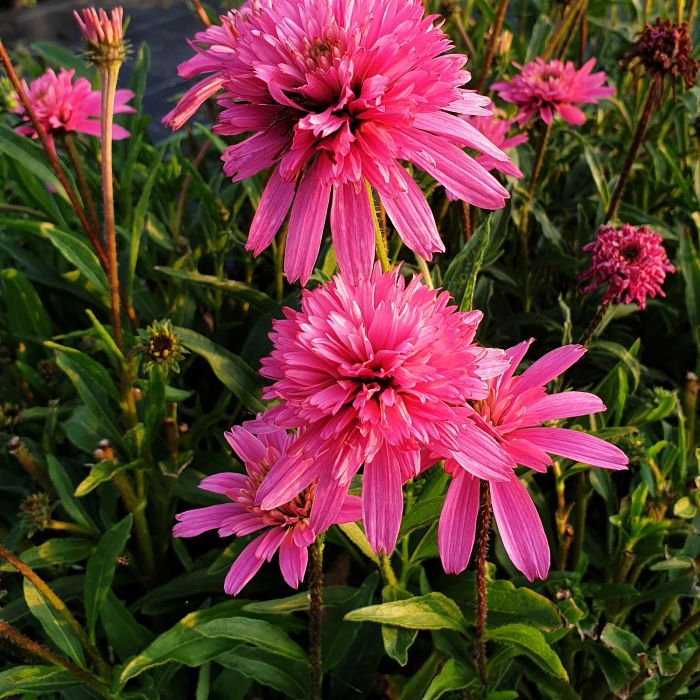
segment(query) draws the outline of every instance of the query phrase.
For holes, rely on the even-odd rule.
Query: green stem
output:
[[[415,254],[417,265],[422,274],[424,284],[430,288],[430,289],[434,289],[434,286],[431,273],[426,260],[419,255]]]
[[[678,641],[684,636],[700,625],[700,611],[698,611],[685,620],[682,624],[666,636],[659,645],[660,649],[666,650]]]
[[[489,72],[495,53],[497,43],[499,39],[505,16],[508,5],[508,0],[499,0],[491,27],[489,39],[484,57],[482,60],[480,72],[474,87],[477,92],[481,92],[488,76]]]
[[[666,688],[663,688],[660,696],[661,700],[670,700],[675,697],[695,673],[700,666],[700,647],[698,647],[693,654],[683,666],[680,671],[673,679]]]
[[[588,480],[586,472],[581,471],[576,475],[575,514],[575,522],[573,536],[572,569],[576,569],[577,564],[583,548],[586,520],[586,514],[589,497],[588,486]]]
[[[309,577],[309,648],[310,670],[310,692],[311,700],[322,700],[322,691],[323,679],[321,649],[321,629],[323,598],[323,559],[324,535],[317,536],[310,548]]]
[[[373,215],[375,235],[375,242],[377,257],[381,265],[382,271],[387,272],[391,270],[391,264],[389,260],[386,242],[381,230],[372,192],[371,185],[366,181],[365,183],[369,199],[370,207]]]
[[[398,587],[398,580],[391,564],[390,557],[383,551],[379,553],[378,557],[380,572],[386,585]]]
[[[566,35],[570,26],[575,20],[578,15],[581,8],[588,0],[574,0],[568,8],[561,20],[555,31],[549,40],[544,50],[541,54],[543,60],[548,61],[554,54],[560,42]]]
[[[75,171],[79,191],[85,205],[92,226],[95,231],[99,231],[99,226],[97,212],[80,156],[76,147],[74,139],[70,132],[63,132],[63,142],[67,153]]]
[[[482,683],[485,687],[488,681],[486,660],[485,639],[487,610],[486,589],[486,562],[490,529],[491,507],[489,485],[487,481],[481,479],[480,486],[480,504],[477,528],[477,556],[475,576],[476,592],[476,625],[475,648],[476,665]]]

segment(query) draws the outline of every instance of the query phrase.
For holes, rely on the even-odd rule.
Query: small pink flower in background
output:
[[[115,7],[109,16],[104,9],[89,8],[72,12],[83,36],[84,41],[89,45],[94,45],[118,47],[123,46],[124,36],[123,7]]]
[[[513,63],[521,72],[509,81],[501,81],[490,86],[504,101],[518,105],[517,119],[521,127],[538,114],[545,124],[551,124],[556,113],[571,124],[580,125],[585,122],[585,115],[577,105],[588,104],[596,104],[600,99],[611,96],[616,88],[603,86],[607,77],[604,72],[591,73],[595,62],[593,57],[579,69],[575,69],[574,62],[554,60],[547,62],[539,57],[534,61],[523,66]]]
[[[626,468],[629,460],[620,449],[594,436],[575,430],[553,427],[540,427],[542,423],[605,411],[605,406],[597,396],[588,392],[568,391],[548,395],[545,386],[579,360],[586,350],[581,345],[568,345],[547,353],[518,376],[513,375],[531,343],[531,339],[506,350],[511,364],[501,375],[489,381],[489,396],[477,403],[476,408],[483,429],[498,440],[505,452],[518,464],[543,473],[552,463],[551,454],[599,467],[617,470]],[[527,491],[515,474],[511,473],[509,481],[490,481],[490,491],[494,515],[503,544],[512,562],[529,580],[547,577],[550,559],[548,542],[538,513]],[[450,460],[446,460],[445,468],[453,477],[448,490],[438,528],[438,547],[446,573],[459,573],[467,567],[473,545],[479,504],[479,479],[465,472]]]
[[[340,504],[337,494],[346,492],[353,477],[364,464],[362,488],[363,517],[368,539],[375,551],[391,552],[395,545],[403,509],[402,484],[421,471],[421,455],[426,449],[440,458],[449,456],[466,471],[483,478],[508,479],[514,465],[494,439],[472,423],[466,401],[488,396],[487,380],[501,372],[507,362],[503,351],[481,348],[473,342],[481,312],[460,313],[450,302],[449,293],[430,290],[417,276],[407,283],[397,270],[384,274],[377,265],[371,276],[354,283],[340,274],[324,285],[302,293],[301,311],[285,309],[285,319],[273,322],[271,357],[263,359],[261,373],[275,382],[264,393],[265,398],[283,401],[267,412],[285,427],[304,426],[304,430],[285,458],[275,463],[259,492],[258,501],[263,508],[275,508],[318,478],[312,521],[321,529],[331,522]]]
[[[505,119],[495,114],[486,116],[464,117],[465,121],[475,128],[497,147],[504,152],[528,141],[528,136],[524,131],[508,137],[508,132],[515,123],[516,119]],[[524,173],[509,159],[505,160],[486,154],[481,154],[476,157],[476,161],[488,171],[495,170],[510,177],[522,178]],[[454,201],[458,199],[448,189],[446,193],[449,200]]]
[[[23,80],[23,87],[39,120],[46,130],[51,140],[53,134],[63,132],[76,132],[96,136],[100,136],[101,96],[99,91],[93,91],[88,80],[81,77],[73,81],[75,71],[61,68],[57,76],[53,69],[48,69],[43,75],[27,84]],[[136,111],[126,103],[135,95],[129,90],[116,90],[114,113],[131,113]],[[113,138],[118,140],[129,137],[129,131],[117,125],[113,125]],[[17,127],[18,132],[25,135],[37,137],[30,123]],[[15,113],[21,116],[24,122],[30,121],[22,105],[15,109]]]
[[[222,17],[222,27],[212,27],[194,37],[197,55],[179,68],[182,76],[209,75],[192,88],[164,121],[178,129],[207,98],[221,91],[218,104],[223,108],[215,131],[224,135],[255,134],[227,149],[223,156],[225,173],[237,181],[269,168],[273,170],[252,222],[247,248],[258,255],[269,245],[290,211],[284,268],[289,280],[307,282],[317,257],[329,208],[331,233],[341,271],[354,278],[369,275],[374,257],[374,222],[365,182],[377,191],[389,217],[407,246],[425,259],[444,249],[429,205],[402,162],[407,161],[426,172],[461,199],[485,209],[502,208],[509,194],[488,171],[461,149],[466,146],[505,161],[506,155],[459,115],[486,115],[491,100],[461,87],[469,80],[464,56],[446,53],[452,45],[433,17],[424,17],[421,0],[362,0],[349,4],[343,0],[260,0]]]
[[[206,477],[200,484],[201,489],[226,496],[229,502],[183,512],[177,515],[173,533],[174,537],[193,537],[216,528],[220,537],[236,536],[241,537],[262,530],[266,530],[250,542],[237,557],[227,575],[224,588],[229,595],[237,595],[257,572],[265,561],[270,561],[279,550],[279,565],[285,581],[294,588],[303,580],[307,566],[308,552],[307,548],[317,533],[308,522],[314,497],[315,485],[310,484],[287,502],[273,509],[264,509],[256,505],[256,496],[261,483],[272,466],[283,457],[294,443],[295,437],[280,428],[258,419],[233,428],[225,434],[230,445],[243,462],[247,474],[228,472]],[[360,498],[343,493],[338,498],[338,510],[332,523],[353,522],[361,517]]]
[[[600,227],[594,241],[584,246],[583,251],[592,255],[589,269],[579,276],[580,280],[591,280],[590,284],[582,290],[586,292],[591,291],[601,286],[606,286],[602,303],[636,303],[640,309],[645,309],[647,297],[665,296],[662,287],[667,273],[675,273],[675,267],[670,263],[660,235],[647,227],[634,228],[629,224],[624,224],[620,229],[607,225]]]

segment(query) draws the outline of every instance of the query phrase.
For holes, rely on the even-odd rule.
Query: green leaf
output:
[[[126,517],[109,529],[101,538],[93,554],[88,561],[86,569],[84,599],[89,637],[94,641],[96,624],[99,612],[109,593],[116,568],[117,560],[122,553],[130,534],[133,521],[133,516],[130,512]]]
[[[450,629],[464,633],[468,633],[468,626],[457,604],[449,598],[438,592],[434,592],[423,596],[366,607],[350,612],[345,617],[346,621],[361,622],[367,621],[410,629],[422,629],[429,630]]]
[[[68,537],[50,539],[40,545],[26,550],[20,555],[20,559],[28,566],[33,569],[37,569],[54,566],[65,566],[74,564],[87,558],[94,548],[94,543],[87,539]],[[9,564],[4,564],[0,567],[0,571],[15,571]]]
[[[516,623],[488,629],[485,636],[489,640],[512,645],[531,659],[546,672],[563,680],[568,680],[568,676],[558,656],[547,642],[542,632],[535,628],[524,624]]]
[[[118,425],[117,420],[109,404],[109,397],[115,398],[120,396],[112,383],[106,370],[94,360],[80,351],[65,347],[52,342],[45,342],[46,346],[57,351],[56,358],[57,365],[68,377],[74,386],[80,398],[92,415],[95,421],[95,426],[105,438],[109,439],[113,446],[123,449],[124,445],[123,434]]]
[[[9,332],[19,340],[36,342],[40,343],[51,337],[51,322],[35,289],[23,274],[12,268],[2,269],[2,285],[6,302],[6,314],[5,319]]]
[[[459,304],[460,311],[468,311],[472,309],[477,276],[481,268],[485,253],[489,246],[490,232],[490,218],[487,218],[477,229],[463,248],[452,260],[445,274],[444,285]]]
[[[279,309],[279,305],[273,299],[263,292],[241,282],[229,279],[223,279],[210,275],[206,275],[195,271],[183,270],[171,267],[158,266],[154,268],[159,272],[178,279],[223,290],[240,301],[248,303],[253,307],[264,313],[273,313]]]
[[[66,192],[55,174],[46,161],[46,157],[42,147],[31,139],[17,133],[8,126],[0,123],[0,153],[3,153],[17,161],[41,181],[52,186],[58,195],[65,200],[68,201]]]
[[[556,605],[546,597],[526,587],[516,588],[510,581],[496,580],[487,583],[487,604],[490,622],[496,626],[516,622],[526,622],[541,629],[552,630],[562,626],[562,620]]]
[[[219,346],[204,336],[183,327],[175,327],[175,332],[183,345],[206,360],[215,374],[234,395],[253,413],[263,411],[265,407],[258,397],[262,383],[259,376],[239,357]]]
[[[110,589],[100,611],[100,618],[110,646],[115,650],[120,659],[124,660],[134,655],[147,644],[151,642],[154,636],[151,631],[136,621],[128,609]]]
[[[101,484],[109,481],[119,474],[141,464],[141,460],[137,460],[131,463],[124,465],[120,465],[108,460],[105,460],[93,465],[88,475],[75,489],[74,495],[79,498],[86,496]]]
[[[415,530],[432,524],[438,520],[442,509],[444,498],[440,497],[432,498],[418,498],[411,508],[404,515],[401,525],[399,536],[399,540]]]
[[[638,664],[637,657],[644,654],[646,651],[644,644],[634,633],[619,627],[611,623],[607,623],[601,634],[600,638],[606,645],[623,653],[629,658],[630,665]]]
[[[94,73],[89,68],[83,58],[74,52],[54,43],[46,41],[40,41],[31,43],[31,48],[44,58],[50,66],[75,70],[77,76],[82,76],[89,80],[94,78]]]
[[[220,618],[198,625],[195,629],[205,637],[218,639],[220,638],[244,642],[267,650],[275,654],[297,662],[307,663],[307,657],[302,648],[295,642],[291,640],[287,633],[275,625],[264,621],[246,617],[234,616],[236,617]]]
[[[23,588],[25,601],[31,613],[39,622],[47,635],[58,649],[80,666],[85,666],[85,659],[80,641],[65,619],[48,602],[32,583],[25,578]]]
[[[80,681],[67,671],[55,666],[41,665],[25,666],[16,666],[7,670],[0,672],[0,698],[17,697],[19,693],[32,693],[32,697],[38,693],[50,693],[74,686],[79,685]]]
[[[681,270],[685,284],[685,301],[692,334],[697,348],[700,349],[700,258],[694,248],[688,234],[684,233],[680,238],[679,257],[680,255]]]
[[[452,691],[461,690],[466,688],[476,681],[473,671],[469,669],[453,659],[449,659],[438,674],[432,681],[425,694],[422,700],[437,700],[447,693]]]
[[[195,631],[197,627],[223,617],[228,617],[238,614],[246,601],[236,600],[222,603],[211,608],[190,613],[168,630],[160,635],[137,656],[130,661],[121,672],[120,681],[123,684],[150,668],[169,662],[180,663],[190,667],[197,667],[230,650],[231,642],[224,638],[208,638]]]
[[[243,607],[243,611],[261,615],[287,615],[295,612],[309,610],[309,593],[304,591],[284,598],[258,601],[247,604]],[[352,599],[359,589],[348,586],[330,586],[323,589],[323,602],[324,608],[342,606]]]
[[[94,522],[74,495],[75,488],[65,470],[56,457],[50,454],[46,456],[48,468],[49,477],[58,495],[62,506],[73,520],[78,524],[96,533],[98,532]]]
[[[419,630],[409,629],[388,625],[382,625],[381,632],[385,651],[389,656],[402,666],[406,665],[408,661],[408,651],[415,640]],[[385,602],[390,602],[409,599],[412,597],[412,593],[395,586],[385,586],[382,592],[382,600]]]

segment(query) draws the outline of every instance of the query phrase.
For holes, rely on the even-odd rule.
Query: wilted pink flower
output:
[[[584,246],[583,251],[591,254],[590,268],[578,277],[582,280],[590,279],[591,283],[583,289],[585,293],[603,285],[608,285],[603,297],[603,303],[636,303],[640,309],[644,309],[647,297],[665,296],[661,287],[668,272],[675,272],[675,267],[670,263],[662,242],[661,236],[647,227],[634,228],[629,224],[625,224],[619,229],[608,225],[600,226],[594,241]]]
[[[282,403],[270,410],[278,422],[289,427],[305,426],[297,442],[270,472],[258,495],[263,508],[274,508],[318,478],[314,515],[321,528],[332,520],[339,504],[337,485],[343,493],[364,463],[362,491],[364,521],[368,539],[375,551],[393,551],[402,515],[402,484],[421,470],[421,451],[428,448],[439,457],[450,456],[463,468],[482,478],[507,479],[514,466],[495,441],[471,422],[465,401],[487,397],[487,379],[502,371],[505,357],[502,351],[482,348],[473,343],[481,312],[460,313],[450,302],[449,293],[432,291],[417,277],[407,283],[397,270],[383,274],[377,265],[370,276],[355,283],[340,275],[325,285],[302,293],[301,312],[285,308],[285,319],[273,322],[272,355],[262,361],[262,374],[275,381],[263,394],[268,399],[282,399]]]
[[[466,202],[488,209],[501,208],[509,194],[484,168],[460,149],[465,145],[504,161],[507,156],[456,114],[483,115],[490,100],[460,87],[469,80],[464,56],[444,54],[452,45],[433,17],[424,17],[420,0],[258,0],[222,17],[222,27],[210,28],[195,36],[197,55],[179,68],[183,77],[211,74],[189,91],[165,121],[177,129],[209,97],[223,88],[219,103],[224,109],[214,130],[230,136],[255,131],[247,140],[229,147],[223,155],[225,173],[238,181],[269,168],[273,170],[254,217],[247,245],[257,255],[269,245],[291,208],[285,255],[285,271],[289,279],[307,281],[317,257],[331,197],[330,226],[341,271],[353,277],[369,274],[374,256],[374,223],[366,182],[375,188],[393,224],[408,247],[426,259],[444,249],[432,213],[422,193],[400,161],[412,162]]]
[[[524,66],[513,63],[521,72],[509,81],[501,81],[492,85],[492,90],[497,91],[502,99],[519,107],[517,119],[521,126],[528,122],[537,112],[546,124],[552,123],[555,112],[572,125],[584,124],[585,116],[577,104],[595,104],[602,98],[610,96],[615,92],[615,88],[603,86],[607,77],[604,72],[591,73],[596,60],[592,58],[577,70],[571,61],[564,62],[557,60],[546,62],[540,57]]]
[[[262,509],[256,503],[256,496],[261,483],[272,466],[284,456],[293,444],[295,437],[284,430],[259,419],[233,428],[224,435],[233,449],[244,463],[246,474],[227,472],[206,477],[200,484],[201,489],[226,496],[228,503],[195,509],[178,514],[173,533],[175,537],[191,537],[216,528],[220,537],[235,536],[242,537],[261,530],[266,530],[250,542],[236,558],[225,579],[225,592],[236,596],[260,568],[264,561],[270,561],[279,549],[279,566],[286,582],[295,589],[304,577],[308,556],[307,548],[317,533],[308,521],[314,496],[315,484],[310,484],[287,502],[273,509]],[[360,499],[355,496],[348,496],[343,492],[339,498],[339,507],[333,523],[350,522],[361,517]]]
[[[481,133],[498,148],[505,152],[508,149],[512,149],[528,141],[528,135],[522,131],[508,138],[508,132],[515,122],[515,119],[504,119],[495,114],[486,116],[463,117],[466,121]],[[476,161],[488,171],[496,170],[506,175],[522,179],[523,174],[519,168],[512,163],[510,159],[502,160],[488,154],[481,154],[476,157]],[[448,198],[454,202],[457,198],[448,189],[446,193]]]
[[[489,380],[489,397],[475,404],[483,429],[498,440],[505,452],[518,464],[543,473],[552,463],[551,454],[599,467],[618,470],[626,468],[629,460],[620,449],[596,437],[580,431],[554,427],[540,427],[542,423],[604,411],[606,407],[595,394],[573,391],[547,395],[545,386],[577,361],[586,352],[581,345],[568,345],[549,352],[529,366],[522,374],[514,376],[514,372],[531,344],[531,339],[506,350],[511,365],[500,376]],[[547,577],[550,561],[549,546],[539,515],[527,491],[515,474],[511,473],[508,481],[490,481],[490,491],[494,515],[504,547],[514,565],[530,580]],[[452,475],[438,528],[438,545],[445,572],[458,573],[466,568],[473,546],[479,503],[479,479],[461,469],[453,460],[446,460],[445,467]]]
[[[96,136],[100,136],[101,96],[99,91],[93,91],[88,80],[81,77],[72,82],[75,71],[61,68],[57,76],[53,69],[49,69],[41,76],[31,82],[29,86],[23,81],[23,87],[36,114],[51,140],[53,134],[63,132],[77,132]],[[135,95],[129,90],[116,90],[114,113],[131,113],[136,111],[126,103]],[[16,128],[18,132],[36,138],[36,133],[22,105],[13,110],[27,123]],[[113,139],[123,139],[129,136],[129,131],[117,125],[113,125]]]

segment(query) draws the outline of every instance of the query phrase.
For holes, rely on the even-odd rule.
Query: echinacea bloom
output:
[[[508,132],[515,123],[516,119],[505,119],[495,114],[487,116],[463,117],[467,122],[475,128],[497,147],[505,152],[518,146],[528,141],[528,134],[523,131],[508,137]],[[517,178],[523,178],[523,173],[510,159],[502,160],[488,154],[481,154],[476,157],[476,161],[488,171],[495,170],[505,175]],[[446,193],[448,198],[453,201],[457,199],[448,189]]]
[[[370,277],[353,282],[340,274],[324,285],[302,293],[301,310],[284,309],[285,319],[273,321],[272,354],[262,360],[261,374],[275,382],[264,391],[265,398],[283,401],[268,411],[284,427],[305,426],[302,434],[283,460],[278,461],[259,490],[259,501],[262,508],[274,508],[318,478],[313,516],[320,529],[331,521],[339,505],[338,496],[346,491],[354,475],[363,466],[362,492],[363,518],[368,539],[375,551],[391,552],[397,539],[403,507],[402,484],[421,471],[421,451],[428,449],[439,458],[449,456],[464,469],[479,477],[507,480],[514,465],[495,441],[472,423],[465,402],[487,397],[487,379],[501,372],[505,362],[503,351],[483,348],[473,343],[481,312],[461,313],[450,302],[449,293],[430,290],[417,276],[407,283],[397,270],[383,274],[377,264]]]
[[[635,228],[629,224],[625,224],[617,230],[614,226],[605,225],[600,227],[594,241],[584,246],[583,251],[591,255],[590,268],[579,276],[580,280],[591,280],[590,284],[581,291],[592,291],[601,286],[606,286],[602,303],[636,303],[640,309],[645,309],[647,297],[665,296],[662,287],[667,273],[675,273],[675,267],[670,263],[660,235],[647,227]]]
[[[242,461],[246,470],[245,474],[230,472],[215,474],[205,478],[200,484],[201,489],[226,497],[226,503],[195,509],[178,514],[172,534],[176,537],[191,537],[216,529],[220,537],[243,536],[264,531],[251,541],[237,557],[226,576],[224,588],[227,594],[237,595],[257,572],[265,561],[270,561],[279,550],[279,566],[285,581],[295,589],[304,577],[308,559],[308,547],[317,533],[308,522],[316,485],[310,484],[287,502],[272,509],[263,509],[256,504],[256,496],[261,483],[272,466],[286,454],[296,437],[260,418],[232,428],[225,436],[229,444]],[[359,497],[342,495],[334,523],[351,522],[360,518],[361,512]]]
[[[545,124],[551,124],[556,113],[572,125],[582,125],[585,121],[585,115],[577,105],[588,104],[596,104],[600,99],[611,96],[615,91],[614,87],[604,87],[607,76],[603,71],[591,73],[596,60],[592,58],[577,70],[572,61],[563,62],[555,59],[548,62],[539,57],[524,66],[512,64],[521,71],[509,81],[501,81],[490,86],[504,101],[518,105],[517,120],[522,127],[538,113]]]
[[[568,391],[547,395],[546,384],[568,369],[584,354],[585,350],[581,345],[568,345],[547,353],[518,375],[513,374],[531,344],[531,339],[506,350],[510,365],[501,375],[489,380],[489,396],[475,405],[483,429],[498,440],[502,448],[518,464],[543,473],[552,463],[551,454],[594,466],[615,470],[626,469],[629,460],[620,449],[594,436],[577,430],[555,427],[541,427],[543,423],[605,411],[605,406],[597,396],[588,392]],[[550,561],[549,546],[540,518],[529,494],[513,471],[507,481],[490,481],[490,492],[494,515],[504,547],[513,564],[530,580],[547,577]],[[461,469],[451,460],[446,460],[445,467],[452,475],[438,529],[438,547],[445,572],[458,573],[467,567],[473,545],[479,506],[479,479]]]
[[[98,51],[100,55],[104,54],[104,49],[109,48],[123,53],[113,57],[123,60],[124,42],[124,31],[123,8],[120,6],[112,9],[110,15],[103,9],[87,8],[80,11],[75,10],[73,14],[75,18],[89,51]]]
[[[237,181],[269,168],[272,172],[251,225],[247,247],[258,256],[271,242],[290,211],[284,264],[288,280],[308,280],[317,257],[329,208],[331,234],[341,271],[354,278],[370,274],[374,253],[374,219],[366,182],[376,190],[393,224],[408,247],[425,259],[444,250],[432,213],[420,189],[401,162],[406,161],[429,174],[458,197],[480,208],[498,209],[509,195],[493,176],[461,149],[464,145],[503,161],[508,158],[476,129],[456,115],[488,115],[489,99],[461,87],[470,79],[465,56],[445,53],[452,45],[433,17],[424,17],[421,0],[256,0],[222,17],[222,24],[195,35],[197,55],[179,67],[181,76],[188,78],[207,74],[163,121],[178,129],[204,100],[222,90],[218,101],[223,110],[214,131],[225,136],[254,132],[248,139],[227,148],[223,156],[225,173]]]
[[[73,82],[75,71],[61,68],[58,75],[51,68],[28,85],[23,81],[23,88],[40,122],[51,140],[54,134],[65,132],[76,132],[100,137],[101,129],[101,95],[99,91],[93,91],[87,78],[79,77]],[[132,113],[136,111],[126,103],[135,95],[129,90],[116,90],[114,113]],[[27,124],[20,125],[16,130],[21,134],[36,137],[36,133],[23,106],[21,105],[14,110]],[[128,138],[129,132],[121,126],[113,125],[113,140]]]
[[[673,86],[679,75],[688,89],[693,86],[698,72],[698,63],[692,56],[693,49],[687,23],[675,24],[669,19],[657,18],[654,25],[646,24],[631,51],[624,57],[623,62],[630,65],[637,79],[644,72],[654,80],[661,82],[669,81]]]

